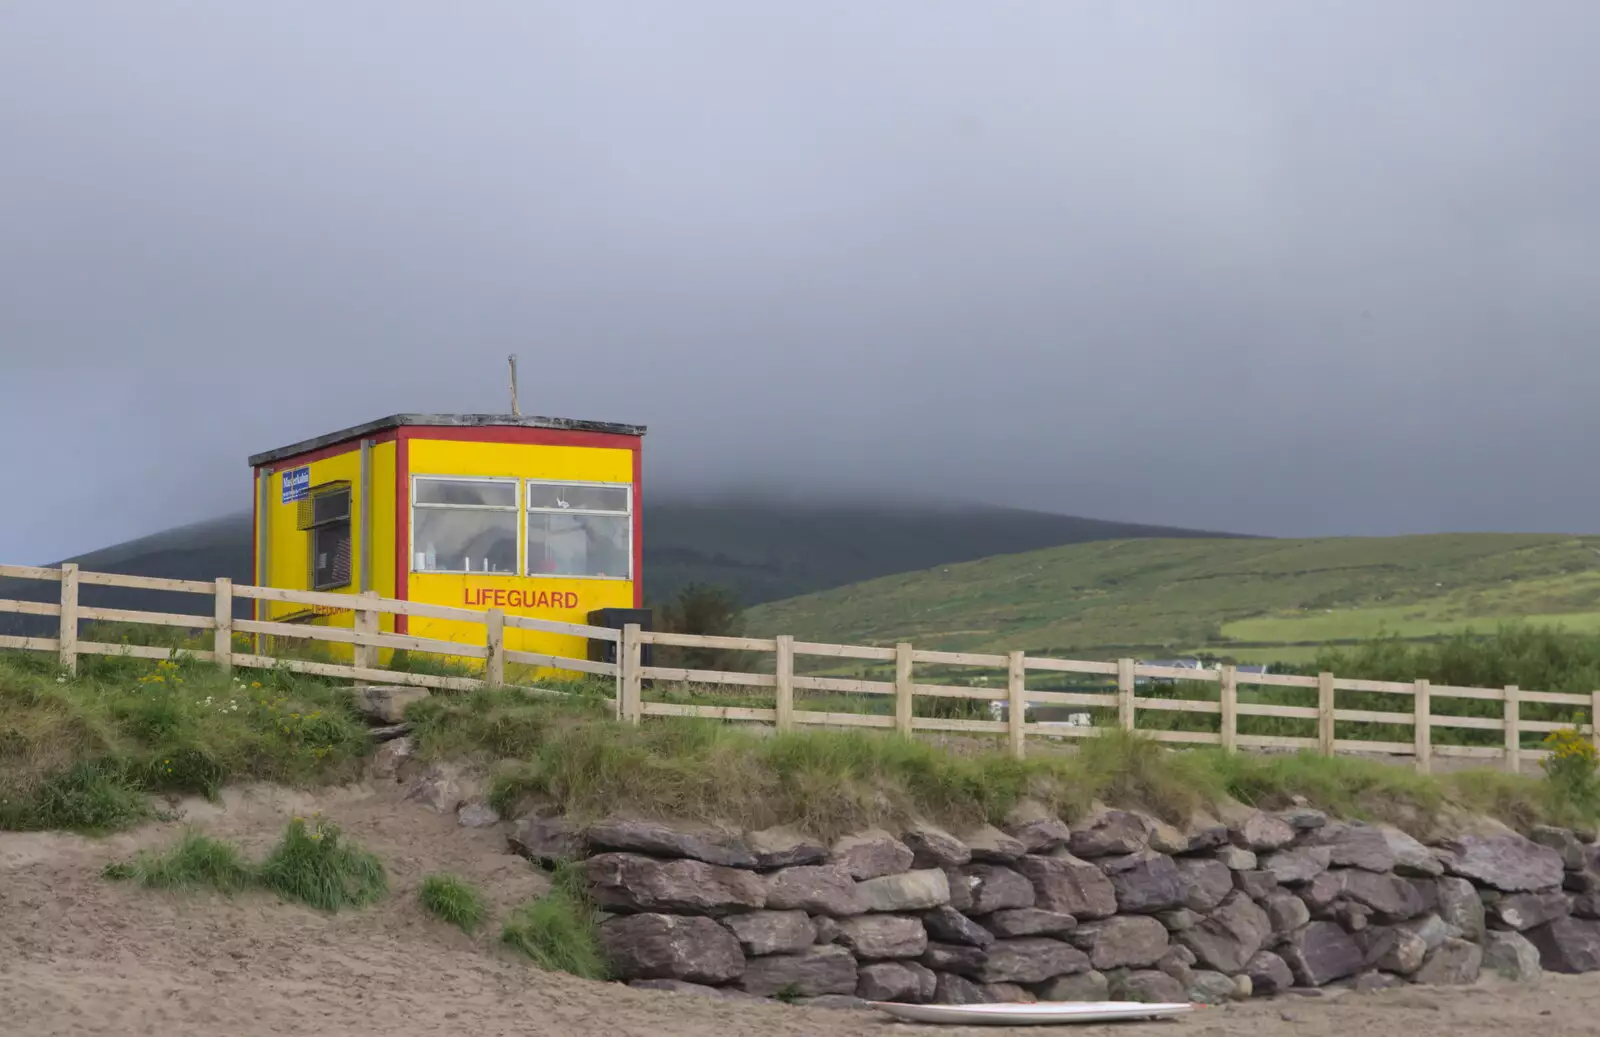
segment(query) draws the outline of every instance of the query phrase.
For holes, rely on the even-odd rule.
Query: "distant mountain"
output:
[[[714,497],[692,502],[664,497],[644,505],[646,595],[659,601],[693,580],[731,587],[746,606],[779,600],[888,575],[952,563],[1067,544],[1116,539],[1215,537],[1215,533],[1111,522],[1018,509],[964,504],[801,503],[744,497]],[[251,581],[252,517],[246,513],[183,526],[70,558],[85,570],[203,581],[226,575],[243,584]],[[82,591],[83,603],[105,607],[183,612],[197,610],[193,596],[90,586]],[[53,589],[36,581],[0,581],[0,598],[48,600]],[[0,614],[0,630],[18,629],[22,617]]]

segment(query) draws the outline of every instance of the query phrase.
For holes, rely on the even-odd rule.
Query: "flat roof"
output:
[[[252,468],[400,427],[509,427],[562,430],[638,437],[646,434],[645,426],[583,420],[523,415],[457,414],[424,414],[409,413],[393,415],[251,456],[247,461]]]

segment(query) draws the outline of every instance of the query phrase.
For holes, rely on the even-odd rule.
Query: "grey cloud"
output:
[[[0,10],[0,481],[15,500],[0,528],[0,557],[45,559],[247,504],[247,453],[397,410],[501,410],[506,352],[523,357],[525,410],[650,424],[648,479],[685,490],[734,484],[976,497],[1098,516],[1276,534],[1380,533],[1445,529],[1591,530],[1600,492],[1588,478],[1600,325],[1595,85],[1586,50],[1600,24],[1592,3],[1348,2],[1143,5],[1110,2],[648,3],[347,3],[63,5],[34,0]]]

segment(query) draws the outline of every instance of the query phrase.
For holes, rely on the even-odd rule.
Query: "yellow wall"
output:
[[[257,483],[257,578],[264,586],[309,591],[309,532],[298,529],[299,502],[282,503],[283,472],[302,466],[292,463],[284,463],[267,478],[267,498],[263,511]],[[387,598],[395,594],[395,444],[377,443],[372,450],[372,506],[371,589]],[[351,485],[352,549],[352,584],[331,593],[357,594],[362,584],[360,540],[364,509],[370,505],[362,496],[359,444],[352,444],[348,451],[309,463],[311,487],[334,481],[346,481]],[[275,621],[305,615],[309,607],[290,603],[258,602],[258,617]],[[318,615],[311,623],[353,627],[353,614]],[[264,517],[269,539],[266,569],[261,569],[259,526]],[[321,646],[337,659],[348,659],[352,654],[348,646],[326,644]],[[382,629],[393,631],[392,617],[383,617]]]
[[[633,581],[618,580],[519,576],[488,574],[439,574],[413,573],[408,576],[408,600],[475,610],[499,607],[507,614],[585,624],[589,610],[611,607],[630,608],[634,603]],[[414,439],[409,442],[410,475],[505,477],[632,484],[633,452],[625,449],[510,444]],[[580,637],[507,628],[507,649],[585,659],[588,641]],[[408,632],[416,636],[482,645],[485,630],[481,625],[412,617]]]

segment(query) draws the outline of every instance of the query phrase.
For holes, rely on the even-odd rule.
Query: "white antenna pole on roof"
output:
[[[511,415],[520,417],[520,412],[518,400],[517,371],[517,356],[513,354],[508,357],[510,373]]]

